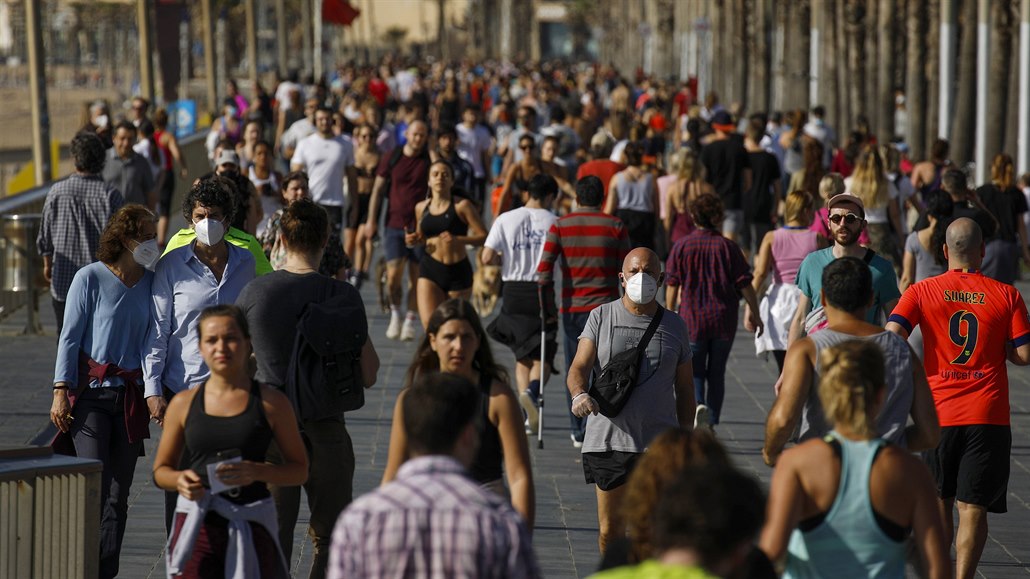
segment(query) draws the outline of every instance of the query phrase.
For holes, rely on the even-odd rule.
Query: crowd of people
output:
[[[163,110],[138,97],[121,116],[95,102],[70,147],[76,171],[48,193],[38,242],[60,332],[51,419],[59,431],[55,449],[102,460],[100,576],[117,577],[135,465],[152,424],[163,429],[152,478],[164,492],[169,577],[288,577],[302,487],[311,510],[312,577],[540,576],[531,541],[537,502],[527,436],[539,436],[547,382],[561,384],[571,443],[582,453],[584,481],[595,489],[603,577],[903,576],[907,564],[926,577],[974,576],[987,536],[987,513],[1005,513],[1011,443],[1006,362],[1030,365],[1030,318],[1015,283],[1021,258],[1030,266],[1027,226],[1030,177],[1017,180],[1010,155],[994,158],[990,182],[973,189],[939,140],[927,161],[913,163],[902,140],[870,133],[861,119],[842,145],[822,108],[751,114],[711,93],[699,99],[693,83],[626,77],[600,65],[416,64],[388,61],[373,67],[346,65],[318,83],[283,78],[272,93],[256,84],[249,98],[231,81],[206,140],[211,172],[191,174]],[[769,492],[735,467],[716,436],[722,422],[740,410],[725,406],[727,365],[740,327],[754,335],[755,355],[774,357],[778,375],[761,456],[774,469]],[[354,499],[355,452],[344,414],[363,404],[363,389],[376,385],[381,340],[418,341],[392,416],[389,451],[380,489]],[[373,283],[388,321],[385,337],[374,335],[360,288]],[[175,178],[194,177],[182,202],[183,230],[170,231]],[[491,338],[512,351],[513,374],[490,345]],[[556,365],[560,328],[565,361]]]

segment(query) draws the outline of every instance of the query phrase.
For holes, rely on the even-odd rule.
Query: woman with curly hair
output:
[[[535,496],[528,448],[520,409],[509,382],[508,373],[496,363],[478,315],[470,303],[460,298],[452,298],[442,303],[431,316],[423,339],[407,372],[405,383],[407,388],[423,375],[434,372],[456,373],[478,385],[482,394],[482,419],[478,424],[480,431],[480,444],[469,475],[484,487],[506,496],[510,490],[512,504],[532,530],[535,511]],[[395,404],[387,463],[382,480],[383,484],[393,481],[401,464],[408,458],[409,450],[404,430],[403,399],[406,393],[402,390]],[[506,474],[507,490],[501,477]]]

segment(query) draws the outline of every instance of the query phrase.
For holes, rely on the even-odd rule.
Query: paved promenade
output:
[[[596,546],[597,526],[593,488],[584,484],[579,455],[570,443],[562,393],[564,377],[559,375],[546,389],[545,450],[538,450],[534,440],[531,446],[537,497],[537,518],[533,541],[545,576],[557,578],[585,577],[595,570],[599,559]],[[20,311],[0,325],[0,434],[0,446],[21,446],[47,439],[50,433],[48,415],[56,345],[50,297],[43,297],[40,309],[48,335],[41,337],[13,336],[24,326],[25,312]],[[1009,514],[990,516],[990,535],[980,568],[982,578],[1030,577],[1030,544],[1025,533],[1030,532],[1030,370],[1010,366],[1013,431],[1012,474],[1009,487]],[[391,412],[414,346],[384,339],[387,316],[378,312],[372,285],[361,291],[369,307],[372,336],[383,363],[376,386],[368,392],[365,407],[347,417],[357,456],[355,492],[361,494],[375,487],[380,480],[388,448]],[[752,337],[740,330],[729,365],[723,423],[717,431],[739,465],[767,482],[771,471],[761,461],[764,418],[772,402],[776,364],[755,358]],[[163,509],[160,492],[150,483],[151,463],[161,429],[152,426],[153,439],[147,442],[147,456],[139,461],[130,501],[129,520],[122,557],[122,578],[163,577]],[[305,577],[310,560],[310,543],[305,536],[308,513],[304,507],[297,529],[292,567],[295,577]],[[499,358],[513,364],[508,350],[497,348]],[[1030,296],[1030,282],[1017,284],[1024,296]]]

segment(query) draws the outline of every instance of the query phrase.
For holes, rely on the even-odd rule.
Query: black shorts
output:
[[[343,208],[340,206],[334,206],[319,204],[326,212],[332,231],[339,233],[341,230],[343,222]]]
[[[970,425],[962,426],[942,427],[939,446],[927,454],[927,463],[935,479],[939,496],[943,499],[956,499],[962,502],[984,507],[991,513],[1007,513],[1007,486],[1010,470],[1011,438],[1011,427],[996,425]]]
[[[359,194],[358,196],[357,215],[354,227],[355,228],[366,223],[367,222],[370,206],[371,194]]]
[[[609,491],[625,484],[636,463],[642,455],[641,453],[632,453],[612,450],[605,452],[590,452],[582,454],[582,461],[586,484],[596,484],[602,491]]]
[[[170,217],[171,207],[175,189],[175,177],[174,170],[165,170],[163,180],[159,191],[158,204],[158,217]]]
[[[419,278],[424,278],[432,282],[446,292],[466,290],[472,288],[473,278],[473,272],[470,261],[466,258],[454,264],[445,264],[424,253],[419,263]]]

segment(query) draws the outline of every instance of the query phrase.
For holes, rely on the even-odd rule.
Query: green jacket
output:
[[[256,275],[260,276],[272,272],[273,268],[264,253],[261,245],[254,236],[233,227],[229,227],[225,235],[225,240],[234,245],[246,249],[252,253],[255,259]],[[195,231],[191,228],[183,228],[169,239],[162,257],[172,250],[190,244],[196,237]]]

